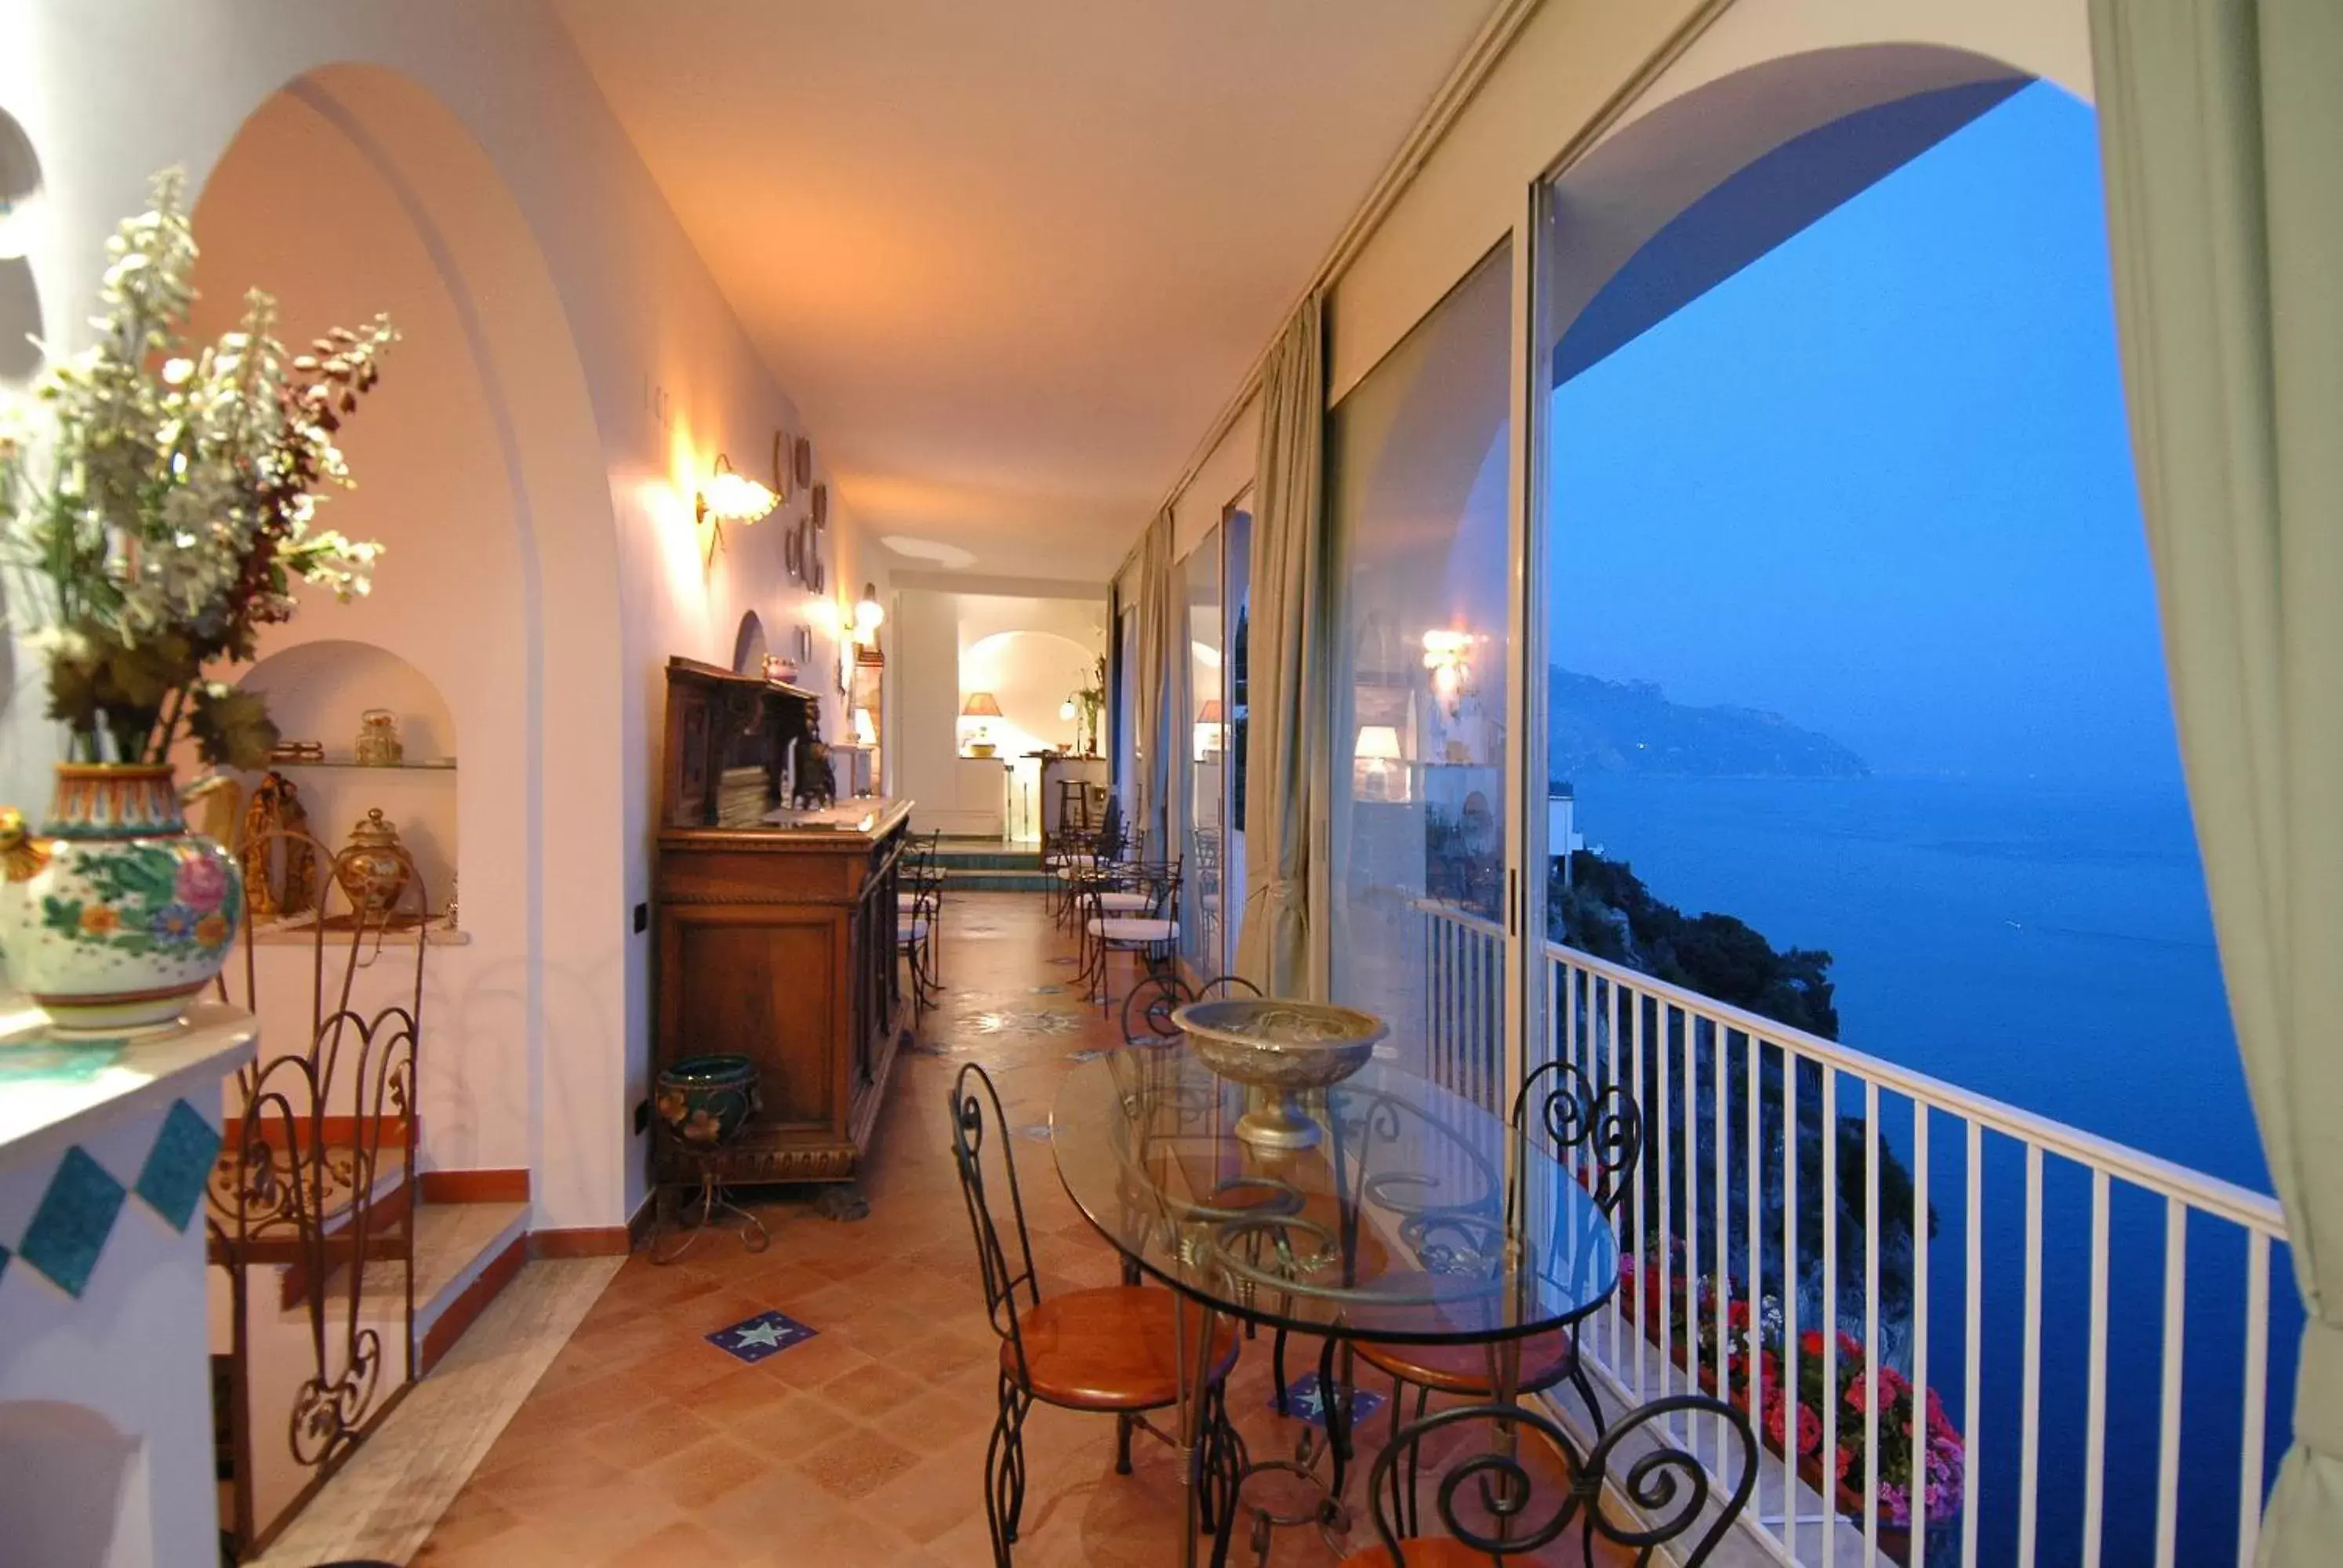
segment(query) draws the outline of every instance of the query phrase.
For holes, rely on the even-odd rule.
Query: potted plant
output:
[[[197,254],[176,170],[155,180],[152,210],[126,221],[109,242],[95,346],[46,369],[35,388],[45,426],[38,437],[0,440],[0,499],[22,598],[28,588],[38,625],[31,638],[47,665],[47,712],[71,732],[45,826],[35,836],[14,809],[0,812],[0,948],[13,980],[65,1028],[125,1029],[175,1020],[223,963],[245,908],[236,860],[224,847],[186,830],[170,758],[183,738],[206,763],[249,769],[264,765],[277,738],[262,698],[216,679],[219,668],[253,658],[260,627],[291,618],[295,579],[328,588],[341,600],[366,592],[379,547],[312,527],[320,485],[350,483],[335,433],[377,381],[378,358],[396,335],[384,317],[359,333],[338,329],[296,355],[274,339],[274,300],[254,290],[238,328],[191,351],[185,337]]]

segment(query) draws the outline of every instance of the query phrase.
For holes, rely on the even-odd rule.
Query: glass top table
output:
[[[1182,1043],[1114,1050],[1068,1073],[1051,1108],[1051,1140],[1059,1172],[1074,1202],[1115,1247],[1140,1268],[1216,1312],[1315,1334],[1419,1343],[1497,1342],[1565,1325],[1600,1307],[1617,1287],[1620,1269],[1615,1231],[1590,1195],[1534,1137],[1519,1141],[1503,1120],[1427,1081],[1379,1060],[1302,1102],[1322,1135],[1306,1150],[1266,1150],[1236,1135],[1248,1091],[1216,1075]]]

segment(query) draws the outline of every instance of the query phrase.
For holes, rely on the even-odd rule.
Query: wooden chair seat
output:
[[[1019,1325],[1025,1350],[1030,1391],[1036,1399],[1070,1409],[1111,1412],[1145,1411],[1173,1405],[1180,1395],[1174,1293],[1166,1288],[1111,1286],[1051,1295],[1019,1315]],[[1212,1352],[1213,1380],[1223,1378],[1234,1362],[1239,1343],[1232,1325],[1224,1321],[1216,1325]],[[1004,1340],[1001,1357],[1003,1372],[1014,1378],[1018,1372],[1014,1345]]]
[[[1495,1397],[1491,1372],[1496,1347],[1478,1344],[1408,1344],[1361,1340],[1354,1348],[1358,1359],[1391,1376],[1447,1393],[1483,1399]],[[1553,1385],[1567,1374],[1574,1350],[1569,1331],[1553,1328],[1521,1340],[1517,1392],[1540,1390]]]

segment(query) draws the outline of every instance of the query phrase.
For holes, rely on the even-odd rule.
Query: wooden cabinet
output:
[[[790,689],[677,660],[669,668],[667,783],[656,874],[657,938],[653,1070],[681,1057],[726,1051],[748,1056],[759,1066],[761,1108],[736,1142],[715,1159],[719,1175],[735,1182],[851,1180],[870,1138],[902,1034],[903,1004],[894,952],[898,864],[910,803],[865,799],[806,813],[781,809],[788,746],[818,721],[813,699]],[[697,1179],[696,1167],[654,1171],[655,1181]],[[769,809],[752,814],[747,803],[761,792]]]

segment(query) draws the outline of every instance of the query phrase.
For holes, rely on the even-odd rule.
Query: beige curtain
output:
[[[2295,1438],[2269,1501],[2258,1555],[2265,1565],[2343,1563],[2343,5],[2334,0],[2092,0],[2091,15],[2119,327],[2135,455],[2157,573],[2174,701],[2234,1019],[2270,1169],[2291,1232],[2297,1280],[2308,1309],[2294,1406]]]
[[[1252,541],[1248,670],[1246,873],[1237,970],[1272,996],[1306,996],[1312,990],[1309,899],[1312,819],[1329,804],[1314,798],[1314,749],[1329,719],[1322,622],[1328,612],[1321,492],[1324,407],[1322,297],[1313,293],[1287,327],[1263,370]]]
[[[1135,721],[1141,760],[1135,775],[1140,799],[1131,824],[1145,830],[1145,854],[1149,860],[1165,861],[1181,857],[1184,849],[1182,824],[1185,770],[1180,717],[1188,706],[1189,655],[1183,580],[1173,558],[1175,518],[1168,508],[1158,516],[1142,539],[1137,590]]]

